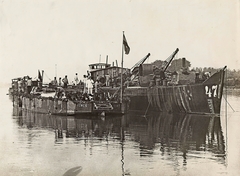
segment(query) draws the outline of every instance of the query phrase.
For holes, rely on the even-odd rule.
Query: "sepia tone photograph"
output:
[[[1,0],[0,5],[0,98],[1,125],[0,132],[0,175],[5,176],[151,176],[189,176],[193,175],[224,176],[233,176],[240,175],[240,127],[240,49],[240,0],[232,0],[98,0]]]

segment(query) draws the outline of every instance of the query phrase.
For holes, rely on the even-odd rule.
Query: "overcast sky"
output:
[[[186,57],[191,63],[193,67],[215,67],[220,68],[226,65],[231,69],[240,69],[239,46],[240,33],[239,35],[240,5],[239,0],[120,0],[25,0],[2,0],[0,3],[0,64],[1,82],[10,82],[11,78],[26,75],[36,78],[38,69],[45,71],[45,82],[52,78],[56,75],[62,77],[66,74],[72,80],[76,72],[78,73],[80,78],[85,74],[89,63],[105,62],[107,54],[109,63],[117,60],[119,67],[121,62],[122,46],[122,31],[125,31],[126,38],[131,49],[129,55],[124,55],[124,67],[131,67],[146,55],[151,52],[151,55],[147,62],[152,62],[156,60],[164,60],[177,48],[179,48],[178,57]]]

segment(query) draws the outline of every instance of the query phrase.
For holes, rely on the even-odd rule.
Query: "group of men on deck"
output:
[[[55,86],[63,86],[64,88],[68,88],[67,87],[69,84],[68,78],[66,74],[65,76],[62,80],[60,76],[59,78],[59,80],[58,82],[56,77],[54,77],[54,78],[50,83],[50,85]],[[75,83],[74,81],[73,85],[77,85],[82,81],[79,81],[77,72],[74,79]]]
[[[28,76],[25,76],[21,78],[18,78],[16,83],[14,84],[17,84],[12,86],[16,87],[19,93],[30,93],[32,88],[32,83],[33,85],[32,80],[32,78]]]
[[[184,84],[194,84],[201,83],[207,79],[211,76],[211,72],[201,71],[202,72],[198,71],[192,70],[194,71],[189,71],[187,67],[187,69],[182,68],[181,70],[172,72],[168,71],[165,72],[163,67],[161,68],[156,67],[158,66],[153,66],[153,76],[149,86],[151,87],[156,85],[157,86],[165,85],[164,86],[170,85],[169,86],[173,85]]]

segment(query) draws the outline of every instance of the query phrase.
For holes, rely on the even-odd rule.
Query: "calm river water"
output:
[[[193,115],[173,114],[155,114],[151,113],[146,117],[136,114],[132,114],[116,117],[84,117],[80,118],[68,116],[53,116],[26,112],[16,108],[14,109],[7,93],[7,89],[0,89],[1,97],[0,105],[1,115],[0,122],[1,126],[0,131],[0,175],[46,176],[77,175],[91,176],[100,175],[104,176],[127,175],[164,175],[168,176],[183,175],[240,175],[240,108],[239,104],[240,98],[240,90],[229,91],[227,95],[228,104],[223,97],[221,115],[220,117]]]

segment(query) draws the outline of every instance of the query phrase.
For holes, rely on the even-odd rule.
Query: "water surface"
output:
[[[223,98],[222,105],[221,117],[210,116],[157,113],[150,113],[146,116],[140,114],[132,113],[123,116],[105,117],[93,117],[55,116],[40,114],[24,111],[19,108],[13,108],[12,103],[7,94],[6,89],[1,89],[1,121],[0,138],[1,143],[0,150],[0,171],[1,175],[57,175],[160,175],[239,175],[240,155],[239,151],[240,139],[238,135],[240,131],[239,124],[240,110],[238,103],[240,100],[240,91],[229,91],[226,97],[227,101]]]

